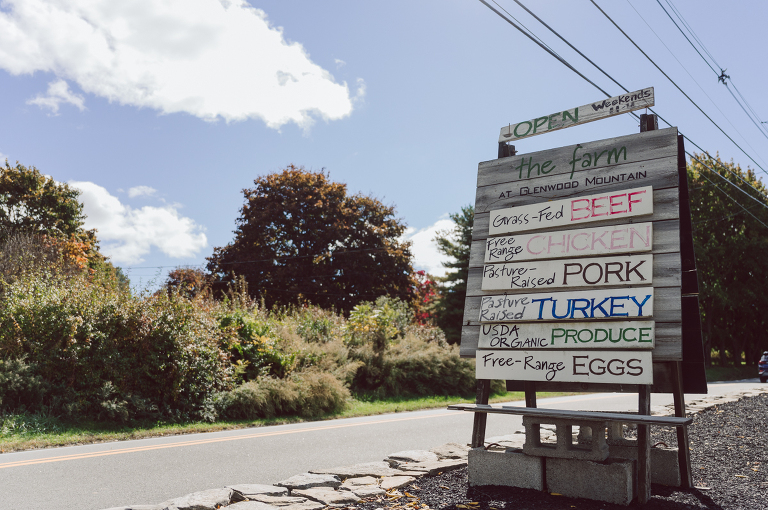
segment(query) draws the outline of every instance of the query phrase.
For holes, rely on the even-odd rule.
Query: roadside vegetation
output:
[[[245,201],[232,244],[214,249],[207,270],[180,268],[170,272],[162,288],[135,292],[123,272],[100,253],[96,231],[83,229],[83,207],[76,191],[32,168],[0,166],[0,451],[50,446],[412,410],[470,401],[475,391],[474,361],[458,356],[473,217],[471,206],[452,216],[456,228],[437,235],[438,250],[450,258],[448,275],[440,280],[412,269],[409,244],[401,239],[405,226],[392,208],[369,196],[347,195],[345,184],[333,183],[326,172],[310,172],[294,166],[254,180],[255,188],[243,190]],[[702,278],[702,304],[705,345],[719,371],[708,380],[753,377],[753,367],[734,366],[734,359],[756,364],[754,353],[763,349],[764,316],[721,306],[731,295],[733,282],[754,281],[740,273],[723,281],[711,255],[724,243],[750,246],[748,255],[764,251],[764,241],[745,217],[730,212],[708,184],[698,183],[701,169],[691,168],[694,196],[713,207],[694,207],[696,246]],[[505,393],[503,381],[493,381],[494,401],[521,399],[521,395]],[[743,333],[739,342],[722,340],[736,323]],[[724,219],[745,224],[720,232]],[[765,299],[752,289],[750,299]]]

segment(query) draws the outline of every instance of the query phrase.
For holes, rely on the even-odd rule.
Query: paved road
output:
[[[381,460],[389,453],[409,449],[426,449],[448,442],[467,443],[471,434],[472,414],[439,409],[435,410],[279,426],[30,451],[0,455],[0,509],[79,510],[95,510],[127,504],[151,504],[196,491],[239,483],[272,483],[307,470]],[[540,400],[539,407],[590,410],[637,410],[636,395],[608,394],[593,394]],[[521,417],[489,415],[487,437],[509,434],[522,427]],[[736,393],[756,387],[767,388],[756,380],[709,384],[710,395]],[[671,395],[653,395],[652,406],[671,403]],[[689,401],[703,396],[687,395]]]

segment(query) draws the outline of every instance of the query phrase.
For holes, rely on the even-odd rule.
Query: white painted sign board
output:
[[[643,223],[605,226],[572,230],[488,238],[485,242],[485,263],[515,262],[528,260],[547,259],[628,253],[646,252],[652,250],[653,232],[653,223]]]
[[[653,349],[655,344],[655,322],[638,320],[636,321],[564,322],[548,323],[490,323],[481,325],[478,349],[509,349],[513,350],[538,349]]]
[[[653,316],[654,287],[641,288],[540,293],[532,294],[498,295],[482,296],[479,322],[525,321],[542,320],[546,321],[615,318],[636,318]]]
[[[553,227],[568,226],[610,219],[616,220],[653,213],[653,188],[649,186],[577,197],[528,205],[513,207],[491,211],[490,216],[489,235],[499,235]]]
[[[601,100],[596,102],[518,123],[502,127],[500,131],[499,143],[513,141],[614,116],[620,114],[642,109],[654,106],[654,87],[647,88]]]
[[[600,257],[581,259],[567,259],[498,264],[485,264],[481,290],[537,289],[557,288],[596,287],[614,285],[632,285],[651,284],[653,280],[653,256],[649,254],[632,256]]]
[[[532,350],[513,351],[507,350],[480,350],[476,350],[476,378],[481,379],[570,382],[628,384],[653,384],[652,355],[650,351],[624,351]]]

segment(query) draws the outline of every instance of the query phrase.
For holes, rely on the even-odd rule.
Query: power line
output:
[[[530,15],[543,25],[591,64],[623,90],[628,93],[630,91],[620,83],[567,40],[529,9],[519,0],[513,0]],[[709,157],[711,161],[716,161],[707,151],[702,148],[687,136],[683,134],[684,138],[690,142]],[[763,193],[741,177],[739,174],[734,174],[746,184],[756,191],[762,197],[766,197]],[[669,126],[674,127],[669,122],[651,108],[650,110]],[[590,82],[599,90],[610,97],[610,95],[599,87]],[[637,119],[640,118],[633,112],[630,113]],[[730,172],[731,171],[727,166],[721,165]],[[576,73],[583,77],[581,73]],[[576,72],[570,65],[569,67]]]
[[[648,54],[644,52],[634,40],[597,4],[595,0],[589,0],[640,52],[656,67],[658,71],[662,73],[676,88],[722,133],[743,153],[768,176],[768,172],[738,144],[686,93],[682,88],[653,61]]]
[[[742,208],[744,212],[746,212],[762,225],[768,229],[768,225],[762,221],[753,214],[744,206],[732,197],[726,192],[705,175],[703,174],[699,174],[715,186],[719,190],[725,194],[725,196],[731,200],[737,205]]]
[[[758,129],[762,135],[768,139],[768,136],[761,125],[754,121],[756,117],[759,121],[759,117],[754,112],[744,97],[739,93],[742,99],[752,112],[755,118],[752,117],[742,103],[733,93],[730,89],[727,82],[723,78],[723,83],[726,87],[731,95],[748,117]],[[661,0],[656,0],[659,5],[665,13],[693,48],[699,55],[713,72],[719,77],[723,76],[724,72],[723,70],[719,76],[717,71],[711,66],[709,62],[701,53],[661,3]],[[736,87],[734,84],[734,90]]]
[[[726,181],[734,185],[734,187],[753,200],[767,209],[768,209],[768,204],[759,200],[755,197],[751,195],[740,187],[736,185],[731,181],[722,175],[718,172],[707,165],[702,161],[689,152],[687,150],[686,152],[690,157],[698,162],[703,166],[711,171]],[[724,165],[729,171],[735,175],[741,178],[738,173],[734,172],[729,169]],[[762,196],[765,198],[763,194]],[[744,179],[741,180],[744,181]]]
[[[586,81],[602,92],[608,97],[613,97],[608,93],[576,69],[564,59],[551,50],[545,45],[536,40],[537,39],[530,35],[514,22],[505,16],[484,0],[478,0],[482,3],[505,21],[511,25],[551,55]]]
[[[658,34],[642,15],[634,6],[630,0],[627,0],[627,2],[665,48],[671,56],[672,56],[709,100],[730,125],[746,143],[752,151],[757,152],[723,111],[719,107],[717,104],[709,95],[696,79],[688,70],[661,38]]]

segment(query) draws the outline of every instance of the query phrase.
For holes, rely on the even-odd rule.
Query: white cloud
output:
[[[70,181],[69,185],[82,191],[81,198],[86,216],[85,229],[98,229],[97,236],[101,242],[101,251],[117,263],[132,264],[140,262],[153,246],[169,257],[176,258],[192,257],[207,246],[207,239],[202,228],[191,219],[180,215],[177,206],[152,207],[146,206],[139,209],[135,209],[121,203],[118,198],[110,194],[105,188],[90,182],[78,182]]]
[[[334,61],[336,65],[337,68],[340,68],[347,64],[346,63],[344,60],[343,60],[336,58]]]
[[[133,198],[140,196],[151,196],[155,194],[157,190],[151,187],[140,185],[142,186],[131,187],[128,191],[128,197]]]
[[[123,104],[156,109],[163,113],[185,112],[203,119],[234,121],[260,117],[272,129],[293,122],[306,129],[316,116],[330,121],[348,116],[354,107],[347,82],[337,83],[330,73],[313,62],[300,43],[286,41],[281,28],[271,26],[264,11],[252,7],[243,0],[5,0],[0,11],[0,67],[13,74],[29,74],[39,71],[52,73],[61,79],[77,83],[83,91]],[[50,102],[38,102],[53,109],[59,105],[49,91]]]
[[[442,261],[448,261],[448,258],[441,254],[437,249],[437,245],[433,240],[440,231],[452,230],[455,226],[454,222],[449,219],[440,219],[432,225],[417,231],[412,228],[408,228],[404,235],[405,239],[413,243],[411,249],[413,256],[413,263],[414,269],[423,270],[434,276],[444,276],[446,273],[446,268],[442,266]]]
[[[34,104],[42,108],[49,108],[54,115],[58,114],[60,104],[65,103],[71,104],[77,107],[81,112],[85,109],[83,97],[70,91],[67,82],[61,79],[49,82],[47,95],[38,94],[35,98],[28,100],[26,104]]]

